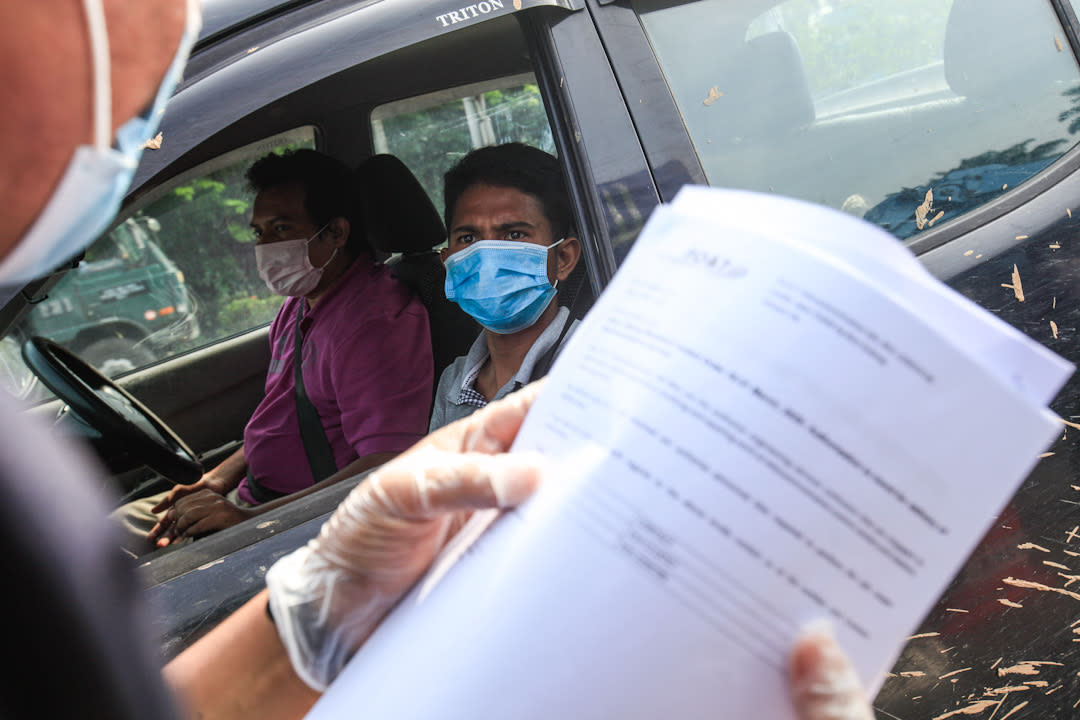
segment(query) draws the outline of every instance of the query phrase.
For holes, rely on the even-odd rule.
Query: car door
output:
[[[669,200],[680,183],[667,183],[662,169],[675,162],[697,181],[798,197],[855,214],[894,233],[939,279],[1077,364],[1077,229],[1080,192],[1077,109],[1080,83],[1075,9],[1071,3],[934,1],[919,2],[672,2],[665,0],[590,0],[588,6],[611,61],[662,199]],[[1080,381],[1074,377],[1052,405],[1063,421],[1061,435],[989,528],[985,538],[912,636],[874,703],[880,717],[946,717],[983,713],[1004,717],[1062,717],[1074,715],[1077,701],[1075,604],[1080,552],[1077,405]]]

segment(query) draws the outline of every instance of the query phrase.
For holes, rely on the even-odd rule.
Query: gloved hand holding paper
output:
[[[1072,372],[1072,366],[938,283],[891,237],[861,221],[795,201],[738,192],[691,188],[654,214],[625,263],[558,360],[518,435],[514,449],[540,452],[550,460],[536,497],[514,512],[477,516],[353,658],[312,713],[312,717],[447,718],[791,718],[786,660],[800,628],[819,617],[830,620],[866,687],[876,689],[901,645],[1061,427],[1045,405]]]

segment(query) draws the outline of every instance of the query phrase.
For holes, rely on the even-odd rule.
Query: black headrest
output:
[[[969,99],[990,100],[997,98],[1015,100],[1018,93],[1040,93],[1056,85],[1071,86],[1076,77],[1076,64],[1069,46],[1050,4],[1022,2],[1018,0],[954,0],[946,26],[944,50],[944,65],[947,82],[954,92]]]
[[[387,154],[378,154],[370,157],[356,169],[369,241],[376,250],[386,253],[412,253],[428,251],[445,241],[445,231],[441,216],[420,184],[408,168],[397,157]]]
[[[758,136],[773,136],[777,133],[810,124],[815,119],[815,112],[799,48],[793,37],[786,32],[775,31],[750,39],[733,57],[719,86],[722,95],[711,108],[721,115],[713,125],[721,134],[733,140]]]

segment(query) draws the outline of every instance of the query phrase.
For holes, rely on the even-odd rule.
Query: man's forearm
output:
[[[318,697],[294,672],[276,629],[266,612],[267,594],[264,590],[164,667],[164,676],[190,719],[211,720],[255,717],[265,720],[284,720],[303,717]]]
[[[222,489],[222,495],[236,488],[246,475],[247,465],[242,446],[203,476],[212,478]]]
[[[256,514],[260,514],[281,506],[300,498],[355,476],[384,463],[390,460],[400,453],[396,452],[383,452],[370,454],[359,458],[337,472],[325,479],[308,488],[267,503],[261,504],[254,508]]]

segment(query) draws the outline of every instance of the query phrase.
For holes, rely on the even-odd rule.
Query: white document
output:
[[[722,225],[729,231],[757,232],[753,228],[762,228],[762,218],[768,215],[768,233],[774,238],[796,238],[804,248],[827,254],[829,262],[843,264],[846,270],[861,275],[877,289],[904,304],[942,336],[951,340],[974,359],[1036,402],[1048,405],[1073,372],[1073,365],[991,313],[986,312],[933,277],[902,244],[887,233],[860,220],[825,207],[791,199],[783,201],[798,211],[775,214],[774,197],[757,193],[728,191],[722,209],[717,205],[714,188],[687,186],[679,194],[672,206],[680,213],[715,222],[720,211],[726,212]]]
[[[816,618],[830,618],[868,688],[875,690],[909,635],[1061,426],[1043,404],[1072,368],[965,302],[955,302],[905,262],[916,262],[867,225],[816,208],[805,225],[805,204],[755,196],[755,222],[728,222],[746,203],[747,193],[695,189],[694,210],[680,211],[680,201],[657,210],[619,272],[561,355],[514,446],[550,456],[551,470],[537,495],[520,510],[475,521],[371,638],[312,711],[312,718],[792,718],[786,683],[786,659],[801,626]],[[857,251],[814,245],[815,236],[856,232]],[[946,329],[927,321],[934,295],[950,306]],[[910,280],[899,294],[879,286],[900,274]]]

